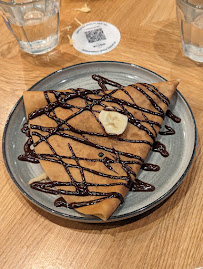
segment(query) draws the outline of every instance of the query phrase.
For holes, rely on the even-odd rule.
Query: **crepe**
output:
[[[157,83],[151,84],[139,83],[125,87],[99,76],[92,77],[99,82],[100,88],[95,90],[80,89],[70,89],[63,91],[26,91],[23,96],[28,123],[24,130],[29,139],[24,157],[33,161],[39,161],[46,174],[53,184],[35,182],[30,185],[37,190],[47,192],[54,195],[59,194],[63,199],[56,202],[56,206],[64,205],[81,213],[95,216],[105,221],[110,217],[115,210],[123,201],[154,142],[161,126],[170,100],[179,82],[175,81]],[[99,113],[108,107],[128,117],[127,129],[120,135],[107,134],[99,119]],[[107,89],[106,84],[112,85],[111,89]],[[34,145],[34,151],[31,146]]]

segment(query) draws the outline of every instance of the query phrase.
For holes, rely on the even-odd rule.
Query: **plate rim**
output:
[[[123,214],[118,217],[116,216],[112,216],[106,221],[98,219],[92,218],[94,219],[86,219],[82,216],[76,216],[63,213],[52,209],[36,200],[23,189],[19,184],[12,172],[9,165],[7,158],[6,149],[5,150],[6,144],[6,137],[9,124],[10,120],[16,109],[22,100],[23,99],[23,95],[20,97],[10,112],[6,121],[4,128],[2,142],[2,150],[4,162],[7,170],[12,180],[24,196],[33,203],[37,206],[46,211],[59,217],[62,217],[66,219],[80,222],[89,223],[106,223],[120,221],[137,216],[155,207],[172,195],[182,182],[190,168],[192,164],[196,152],[197,144],[197,128],[194,116],[191,108],[189,104],[183,95],[180,91],[176,89],[176,91],[180,96],[186,104],[192,118],[192,122],[194,126],[194,142],[193,151],[191,155],[190,160],[185,170],[177,182],[166,192],[154,201],[141,208],[128,213]],[[90,62],[85,62],[68,66],[55,71],[44,77],[31,86],[27,91],[30,91],[39,84],[50,77],[56,74],[74,67],[90,64],[112,64],[110,63],[117,64],[122,64],[136,68],[144,70],[155,75],[160,78],[164,81],[168,81],[165,78],[153,71],[144,67],[130,63],[119,61],[88,61]]]

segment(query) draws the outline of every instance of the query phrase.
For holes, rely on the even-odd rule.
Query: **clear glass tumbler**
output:
[[[59,22],[60,0],[37,0],[33,1],[27,0],[0,0],[0,12],[8,28],[13,34],[22,50],[28,53],[33,54],[40,54],[45,53],[51,50],[58,45],[59,39]]]
[[[177,16],[180,27],[182,48],[185,55],[191,59],[198,62],[203,62],[203,0],[176,0],[177,12]]]

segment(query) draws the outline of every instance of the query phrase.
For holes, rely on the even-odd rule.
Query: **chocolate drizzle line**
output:
[[[155,141],[152,148],[152,151],[157,152],[158,152],[164,157],[168,157],[169,155],[169,154],[166,149],[166,146],[162,143],[158,141]]]
[[[136,178],[136,175],[131,166],[135,164],[139,165],[143,170],[157,172],[161,168],[157,165],[148,163],[144,164],[144,160],[140,156],[118,150],[94,143],[87,138],[90,137],[110,137],[105,133],[99,133],[77,129],[70,124],[70,120],[86,111],[90,112],[99,124],[103,127],[98,118],[99,111],[94,108],[99,106],[106,110],[110,102],[112,109],[127,116],[129,124],[145,132],[149,137],[152,142],[144,140],[131,139],[127,139],[120,136],[114,137],[115,140],[129,143],[129,148],[131,143],[139,143],[149,145],[152,150],[161,153],[165,158],[169,155],[165,146],[161,143],[155,140],[157,134],[155,126],[161,127],[160,123],[149,120],[147,115],[155,115],[164,119],[165,113],[152,97],[152,94],[159,98],[162,102],[168,105],[170,101],[154,86],[146,83],[142,83],[135,85],[131,85],[134,89],[140,92],[152,105],[156,111],[152,111],[136,104],[136,100],[126,91],[122,85],[118,83],[98,75],[93,75],[92,78],[99,83],[100,89],[90,90],[80,88],[76,89],[70,89],[66,92],[50,91],[45,91],[44,95],[47,105],[32,112],[28,117],[28,122],[23,125],[22,132],[26,135],[28,139],[24,146],[24,154],[17,158],[22,161],[28,161],[33,163],[37,163],[41,160],[57,163],[63,166],[70,179],[70,182],[62,182],[58,181],[46,182],[34,182],[30,184],[31,188],[43,192],[55,195],[92,196],[92,199],[84,202],[71,203],[67,204],[63,197],[56,199],[54,205],[60,207],[77,208],[94,204],[107,199],[118,198],[122,204],[124,200],[121,194],[117,192],[110,192],[92,191],[92,187],[108,187],[122,185],[132,191],[153,191],[155,187]],[[100,151],[98,153],[98,158],[84,158],[76,155],[70,141],[67,146],[70,154],[69,156],[62,156],[58,154],[48,141],[54,134],[88,146]],[[56,123],[56,127],[47,127],[30,124],[29,130],[29,121],[42,115],[46,115]],[[91,183],[87,182],[85,172],[119,181],[111,184]],[[94,162],[99,162],[109,170],[109,173],[103,173],[81,165],[81,161]],[[51,150],[52,154],[36,154],[34,148],[42,142],[45,142]],[[58,118],[54,110],[59,107],[74,111],[70,116],[65,119]],[[118,91],[123,91],[130,99],[130,101],[122,100],[113,95]],[[116,176],[117,172],[114,169],[114,164],[120,164],[126,176]],[[74,179],[70,168],[76,168],[80,172],[81,182]],[[141,111],[143,116],[143,120],[136,119],[128,109]],[[84,106],[73,105],[68,101],[78,98],[84,100]],[[165,126],[167,131],[159,133],[165,135],[170,135],[176,133],[171,127]],[[180,119],[168,110],[166,115],[176,122],[180,122]],[[49,97],[51,93],[55,96],[55,101],[51,102]],[[112,90],[109,90],[106,85],[110,85],[116,88]],[[32,136],[38,137],[37,141],[33,143]],[[105,152],[109,152],[111,157],[105,156]],[[152,128],[146,128],[146,123]],[[33,132],[31,137],[30,128]],[[71,191],[67,188],[71,186]],[[63,189],[65,185],[67,190]],[[70,164],[67,160],[71,160]]]
[[[164,135],[174,135],[175,133],[175,131],[172,127],[165,125],[165,129],[166,127],[167,131],[160,131],[159,134]]]
[[[181,119],[175,115],[169,110],[167,110],[166,115],[167,116],[175,122],[178,123],[182,122],[181,121]]]

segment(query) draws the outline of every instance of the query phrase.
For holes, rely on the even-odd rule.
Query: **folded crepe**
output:
[[[47,176],[51,180],[47,182],[32,182],[31,187],[51,194],[59,194],[63,199],[56,202],[56,206],[64,205],[81,213],[96,216],[106,221],[122,202],[152,146],[161,127],[170,100],[177,86],[180,81],[170,81],[151,84],[139,83],[125,87],[119,84],[96,75],[92,77],[98,81],[100,88],[95,90],[79,89],[70,89],[63,91],[26,91],[23,96],[28,122],[24,131],[29,138],[25,151],[24,157],[32,161],[39,161]],[[99,114],[103,111],[116,112],[127,117],[127,125],[122,134],[118,135],[106,132],[105,125],[100,119]],[[107,89],[107,83],[115,88]]]

